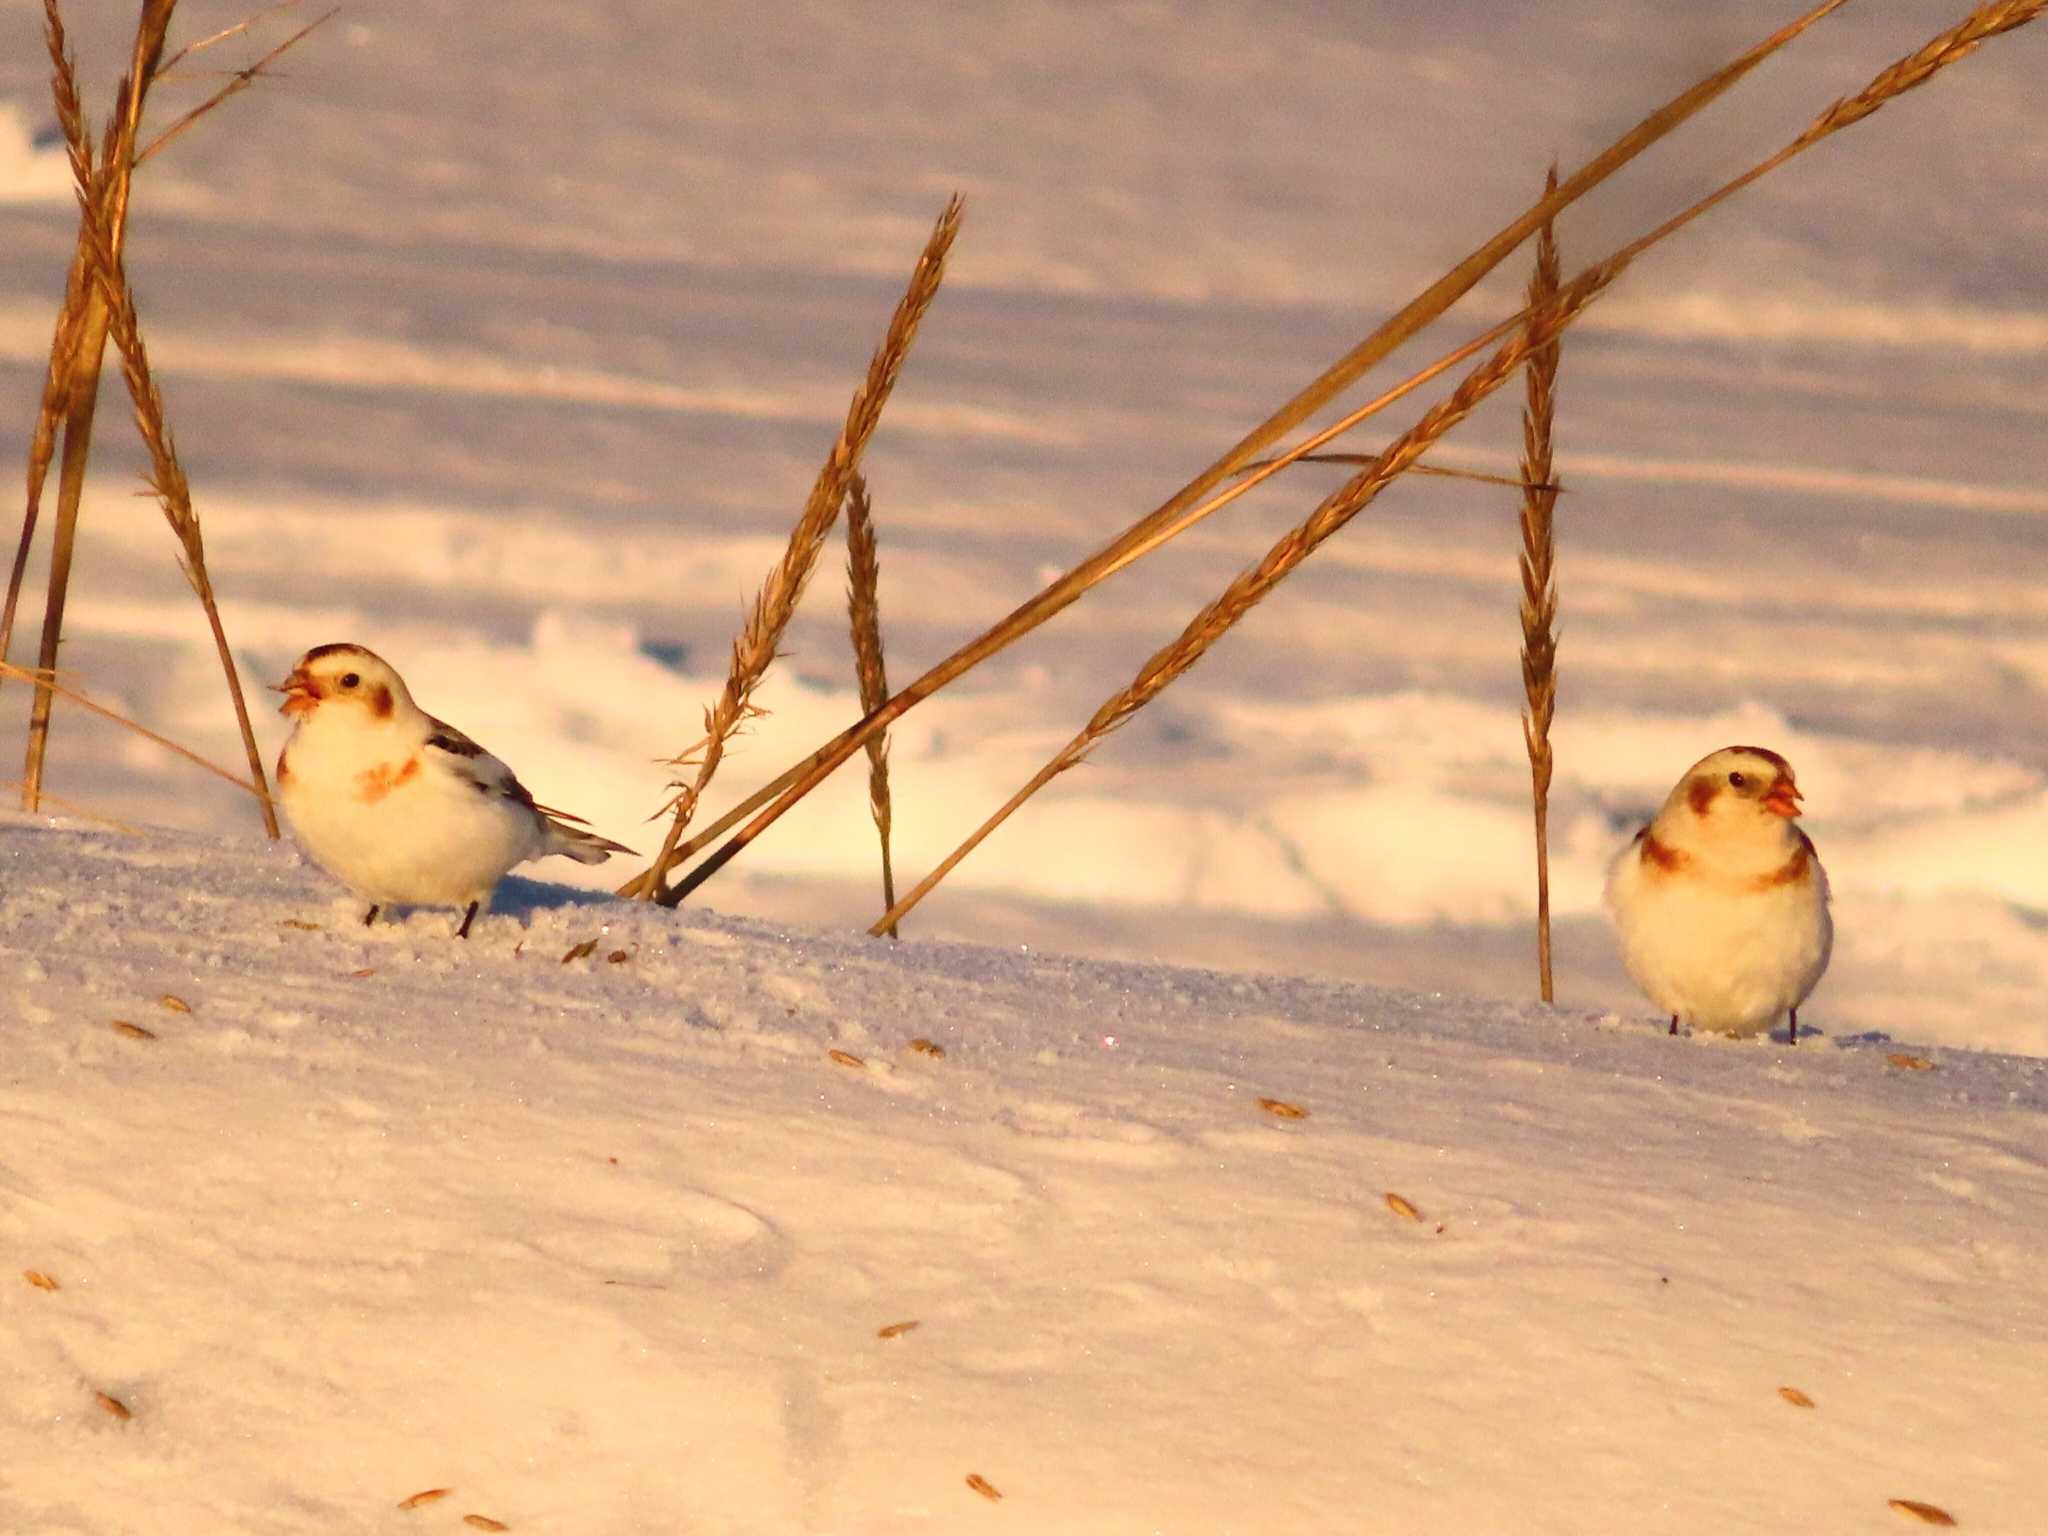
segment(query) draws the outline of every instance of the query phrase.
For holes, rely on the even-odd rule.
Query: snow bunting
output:
[[[566,823],[579,819],[538,805],[506,765],[459,731],[419,709],[398,674],[376,654],[352,644],[328,644],[307,652],[277,689],[286,695],[280,711],[296,723],[276,765],[278,797],[300,843],[313,859],[371,905],[363,921],[371,924],[383,904],[467,905],[458,936],[465,938],[479,908],[508,869],[524,861],[559,853],[588,865],[631,850]]]
[[[1686,772],[1655,817],[1615,859],[1605,889],[1629,973],[1672,1022],[1737,1036],[1762,1032],[1789,1011],[1792,1041],[1797,1042],[1797,1010],[1827,968],[1833,938],[1826,877],[1810,840],[1794,824],[1801,798],[1790,763],[1773,751],[1735,745],[1713,753]]]

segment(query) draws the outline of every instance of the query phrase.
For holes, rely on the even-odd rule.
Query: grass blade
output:
[[[795,525],[782,558],[766,579],[734,644],[728,680],[718,700],[706,713],[706,739],[697,750],[695,779],[677,790],[669,828],[658,856],[647,869],[619,889],[619,894],[649,899],[664,898],[664,878],[677,859],[676,848],[704,790],[722,759],[725,744],[746,720],[758,712],[751,697],[775,657],[780,639],[805,589],[867,445],[902,368],[919,325],[943,280],[944,264],[965,210],[957,194],[941,212],[864,379],[853,395],[847,417]]]
[[[879,593],[879,560],[866,479],[857,474],[850,481],[847,508],[848,578],[849,620],[861,706],[864,714],[879,709],[889,696],[880,626]],[[870,763],[869,786],[870,811],[878,832],[885,909],[896,902],[891,853],[892,802],[888,768],[888,739],[886,731],[873,737],[865,744]],[[885,930],[890,939],[900,937],[893,923]]]
[[[662,899],[677,902],[711,876],[872,737],[918,703],[1063,610],[1092,587],[1293,460],[1287,455],[1202,506],[1200,499],[1449,307],[1539,226],[1700,110],[1774,52],[1847,1],[1825,0],[1657,110],[1404,307],[1166,502],[975,639],[967,643],[867,716],[778,777],[779,790],[759,792],[726,821],[766,808]],[[1490,344],[1523,318],[1518,315],[1307,442],[1298,452],[1310,450],[1392,400]]]
[[[1553,475],[1555,392],[1561,349],[1558,338],[1531,349],[1525,369],[1527,402],[1523,418],[1525,486],[1521,506],[1521,665],[1528,707],[1523,716],[1524,739],[1531,770],[1537,885],[1537,939],[1540,998],[1546,1003],[1554,1002],[1547,831],[1549,794],[1554,764],[1549,736],[1556,700],[1555,508],[1558,494]],[[1527,293],[1531,310],[1539,310],[1553,301],[1562,280],[1553,226],[1546,224],[1538,234],[1535,267]],[[1548,180],[1556,182],[1554,166]]]

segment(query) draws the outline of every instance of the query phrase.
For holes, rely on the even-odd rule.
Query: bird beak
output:
[[[271,687],[287,696],[280,707],[280,713],[290,717],[310,712],[317,704],[319,696],[314,680],[301,668],[296,668],[280,683]]]
[[[1790,778],[1781,776],[1774,782],[1761,802],[1764,808],[1780,816],[1790,819],[1800,817],[1801,811],[1798,802],[1804,797]]]

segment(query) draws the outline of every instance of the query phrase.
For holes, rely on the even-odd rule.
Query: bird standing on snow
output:
[[[1658,815],[1612,863],[1606,889],[1628,972],[1673,1023],[1738,1036],[1762,1032],[1789,1011],[1792,1042],[1797,1040],[1797,1010],[1827,969],[1833,935],[1826,878],[1811,841],[1794,824],[1801,798],[1790,763],[1765,748],[1734,746],[1712,753],[1690,769],[1671,792]]]
[[[353,644],[329,644],[307,651],[278,689],[286,695],[280,711],[297,722],[275,768],[279,799],[302,848],[370,905],[363,923],[370,924],[384,903],[467,906],[457,937],[466,938],[477,911],[506,872],[521,862],[558,853],[589,865],[630,849],[565,823],[579,819],[539,806],[506,765],[459,731],[419,709],[398,674],[376,654]]]

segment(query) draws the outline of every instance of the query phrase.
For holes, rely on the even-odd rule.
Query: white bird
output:
[[[1797,1010],[1826,971],[1833,939],[1826,877],[1812,843],[1795,824],[1801,798],[1791,765],[1774,751],[1735,745],[1710,754],[1685,773],[1654,818],[1612,864],[1605,891],[1629,974],[1673,1023],[1738,1036],[1759,1033],[1789,1012],[1791,1041],[1798,1040]]]
[[[458,936],[466,939],[473,919],[505,872],[522,862],[558,853],[590,865],[631,849],[568,824],[580,819],[537,805],[508,766],[456,729],[419,709],[397,672],[367,648],[330,643],[307,652],[277,689],[286,695],[280,711],[296,723],[275,767],[279,798],[302,848],[370,905],[363,923],[371,924],[384,904],[467,906]]]

